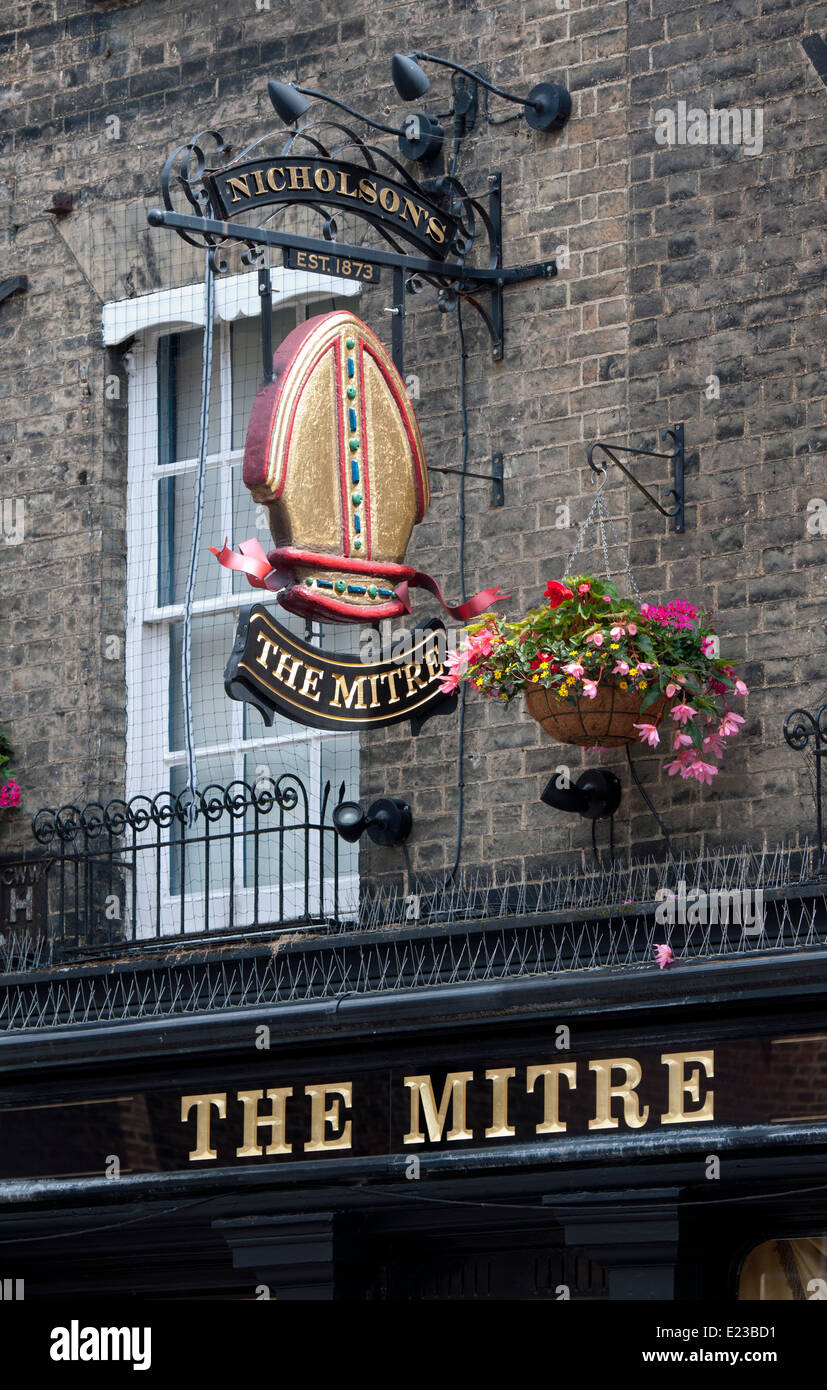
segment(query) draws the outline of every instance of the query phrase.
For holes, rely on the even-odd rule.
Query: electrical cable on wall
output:
[[[192,702],[191,663],[191,637],[194,590],[200,549],[208,436],[213,346],[214,292],[214,275],[207,252],[204,289],[205,323],[202,351],[201,395],[199,421],[198,462],[195,484],[193,530],[184,607],[182,658],[182,687],[187,767],[187,791],[189,795],[188,820],[192,826],[196,812],[195,798],[197,778]]]
[[[458,297],[456,308],[460,350],[460,390],[462,433],[462,453],[459,492],[459,570],[461,599],[464,603],[467,598],[465,571],[465,542],[466,520],[465,488],[469,443],[467,400],[467,357],[462,314],[462,300]],[[466,686],[463,682],[460,694],[458,732],[457,827],[455,855],[452,867],[445,877],[443,887],[453,880],[459,865],[462,845],[464,798],[463,762],[464,758],[464,732],[466,701]]]

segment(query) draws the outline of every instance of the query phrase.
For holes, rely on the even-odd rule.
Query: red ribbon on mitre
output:
[[[274,570],[271,565],[259,541],[255,537],[240,543],[238,553],[230,548],[226,539],[221,551],[213,547],[209,547],[210,552],[214,554],[221,565],[231,570],[245,573],[251,587],[276,591],[288,586],[293,576],[291,570]]]
[[[229,569],[246,574],[249,584],[256,588],[278,591],[293,582],[294,576],[292,569],[274,570],[259,541],[255,537],[239,544],[238,553],[229,547],[226,539],[221,551],[213,547],[208,547],[220,564]],[[409,587],[421,587],[431,592],[449,615],[457,619],[466,620],[477,616],[492,607],[494,603],[509,598],[510,594],[502,593],[499,586],[485,589],[458,605],[451,605],[446,602],[435,580],[425,572],[416,572],[411,579],[400,583],[394,591],[407,613],[411,612]]]
[[[431,592],[449,615],[457,619],[466,620],[477,616],[493,606],[498,601],[508,599],[510,595],[501,591],[499,586],[482,590],[463,603],[456,605],[451,605],[446,602],[435,580],[425,572],[416,572],[411,580],[400,583],[394,591],[400,600],[406,613],[410,613],[409,587],[421,587]]]

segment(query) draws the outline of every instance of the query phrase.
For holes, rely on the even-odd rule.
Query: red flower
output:
[[[547,583],[545,591],[545,596],[549,603],[549,607],[553,609],[559,606],[566,601],[573,598],[573,592],[557,581],[552,580]]]
[[[544,663],[548,663],[549,667],[550,673],[555,673],[559,671],[559,665],[553,661],[550,653],[538,652],[536,656],[532,661],[530,665],[532,670],[538,669]]]

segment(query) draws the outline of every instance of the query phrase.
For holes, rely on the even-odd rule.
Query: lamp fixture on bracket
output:
[[[279,118],[288,126],[294,125],[310,107],[311,99],[323,101],[340,109],[360,120],[372,128],[397,137],[402,156],[412,161],[431,163],[439,156],[443,141],[443,128],[438,118],[425,112],[418,112],[407,118],[401,127],[392,127],[367,116],[336,98],[319,91],[271,79],[268,83],[268,96]]]
[[[397,91],[402,99],[408,101],[418,100],[429,90],[430,80],[419,64],[424,61],[436,63],[464,76],[485,89],[507,100],[523,106],[527,123],[534,129],[546,131],[557,125],[562,125],[568,118],[572,109],[571,95],[562,83],[546,82],[535,85],[526,98],[511,93],[493,84],[476,72],[450,60],[419,51],[408,54],[394,53],[392,60],[392,78]]]
[[[412,814],[410,806],[403,800],[395,798],[378,798],[365,812],[358,802],[342,801],[335,807],[332,818],[336,830],[340,837],[349,843],[357,842],[366,829],[370,839],[376,844],[386,847],[398,846],[406,841],[412,829]]]
[[[612,817],[618,809],[621,799],[622,785],[619,778],[610,771],[598,769],[585,771],[574,784],[565,783],[560,785],[559,773],[551,777],[540,798],[544,803],[557,809],[576,814],[593,821]]]

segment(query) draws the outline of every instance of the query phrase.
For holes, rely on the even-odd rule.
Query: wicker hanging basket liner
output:
[[[617,684],[603,679],[593,700],[583,696],[575,706],[557,699],[554,692],[540,686],[526,685],[526,699],[529,712],[550,737],[561,743],[583,746],[601,745],[607,748],[638,742],[639,731],[634,728],[635,723],[645,722],[657,725],[666,705],[665,695],[641,713],[642,694],[635,690],[621,690]]]

